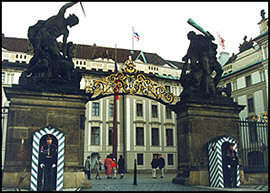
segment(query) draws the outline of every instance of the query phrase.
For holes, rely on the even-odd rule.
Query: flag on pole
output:
[[[140,39],[140,35],[135,31],[133,25],[132,28],[132,50],[134,50],[134,39],[136,38],[137,41],[141,40]]]
[[[137,39],[138,42],[140,39],[140,37],[138,33],[137,32],[133,32],[133,37]]]
[[[225,49],[225,40],[221,37],[219,33],[217,33],[218,38],[219,42],[219,44],[223,47],[221,48]]]
[[[83,6],[82,3],[83,2],[80,2],[81,8],[85,17],[86,17],[85,11]]]

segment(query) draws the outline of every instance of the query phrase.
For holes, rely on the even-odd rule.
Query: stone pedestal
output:
[[[22,172],[26,175],[26,179],[30,182],[30,177],[32,153],[32,139],[34,131],[49,125],[62,131],[65,135],[64,160],[64,177],[66,176],[66,172],[83,173],[82,171],[84,159],[83,158],[84,139],[85,105],[87,99],[82,90],[63,92],[41,91],[34,91],[18,85],[14,85],[10,88],[5,88],[5,92],[10,104],[8,117],[8,121],[5,163],[3,179],[3,186],[6,185],[16,187],[19,179],[9,180],[12,176],[20,177]],[[25,185],[30,183],[23,181]]]
[[[178,169],[179,173],[173,181],[174,183],[200,185],[209,185],[208,162],[208,156],[207,143],[212,139],[218,136],[228,135],[234,137],[239,141],[239,113],[243,108],[243,106],[238,105],[230,99],[226,98],[227,102],[220,102],[222,99],[218,101],[202,101],[201,99],[197,100],[182,101],[176,104],[174,110],[177,114],[177,131],[178,153]]]

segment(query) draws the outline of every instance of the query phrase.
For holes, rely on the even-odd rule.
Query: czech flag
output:
[[[221,37],[219,33],[217,33],[218,38],[219,42],[219,44],[223,47],[221,48],[225,49],[225,40]]]
[[[137,32],[133,32],[133,37],[137,39],[139,42],[140,38],[140,37],[138,33]]]

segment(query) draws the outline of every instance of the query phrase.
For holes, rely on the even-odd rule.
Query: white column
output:
[[[2,153],[1,151],[2,155],[2,162],[1,167],[2,171],[3,171],[5,163],[5,159],[6,143],[7,127],[8,113],[8,109],[3,108],[2,111]],[[7,105],[6,107],[8,107]]]
[[[265,101],[268,101],[268,87],[269,89],[268,85],[269,87],[268,80],[268,61],[267,64],[265,66],[265,75],[266,89],[266,98],[267,100]],[[267,110],[268,108],[268,103],[266,104],[267,106]]]
[[[126,133],[126,151],[130,151],[130,131],[131,127],[130,129],[131,120],[130,115],[131,117],[130,106],[131,108],[130,103],[130,97],[128,96],[124,99],[126,99],[126,107],[125,105],[126,112],[126,119],[125,123],[126,123],[125,127]]]

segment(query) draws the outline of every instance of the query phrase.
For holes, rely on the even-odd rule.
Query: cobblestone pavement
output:
[[[134,178],[133,174],[128,174],[122,179],[120,179],[119,176],[115,179],[106,179],[104,175],[103,174],[103,179],[99,180],[96,180],[92,178],[91,182],[92,184],[92,188],[90,189],[80,189],[80,191],[195,191],[193,190],[201,191],[205,191],[205,189],[203,188],[196,188],[189,186],[185,186],[177,184],[173,184],[172,179],[177,175],[175,174],[166,174],[164,178],[159,178],[159,176],[155,179],[152,178],[151,174],[137,174],[137,185],[134,185]],[[212,190],[207,190],[210,191]]]
[[[175,174],[166,174],[164,178],[161,178],[153,179],[150,174],[137,174],[137,185],[133,185],[134,183],[134,178],[133,174],[126,174],[123,179],[119,179],[119,175],[116,179],[106,179],[104,173],[101,180],[95,180],[93,173],[91,182],[92,184],[92,189],[76,188],[72,188],[62,190],[64,191],[268,191],[268,185],[240,185],[240,188],[217,188],[206,186],[186,186],[172,183],[172,179],[177,175]],[[2,191],[19,191],[15,188],[10,188],[6,189],[3,186]],[[30,191],[25,189],[19,190],[21,191]]]
[[[92,187],[91,189],[81,189],[78,191],[268,191],[268,186],[260,185],[243,185],[238,188],[215,188],[207,186],[186,186],[172,183],[173,178],[176,177],[176,174],[168,174],[163,178],[161,178],[153,179],[150,174],[137,174],[137,185],[133,185],[134,183],[134,178],[133,174],[127,174],[123,179],[119,179],[119,175],[116,179],[106,179],[105,176],[100,180],[91,179]]]

